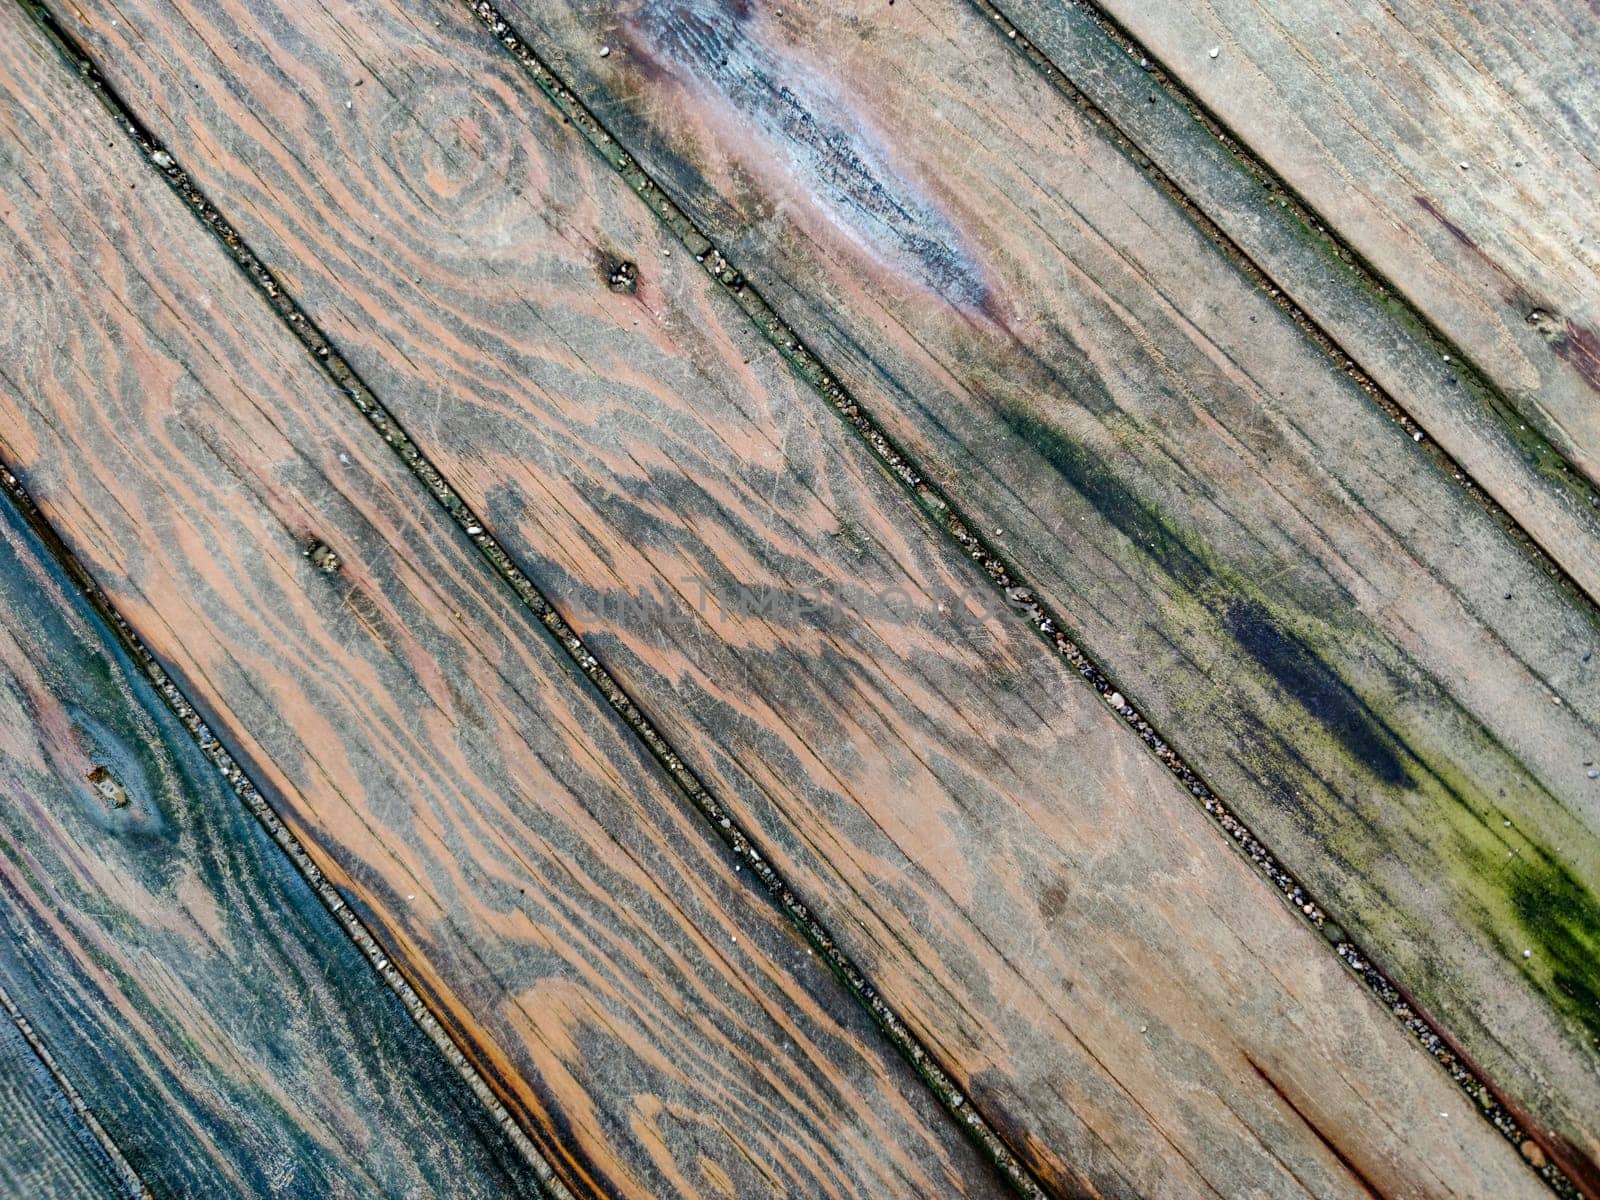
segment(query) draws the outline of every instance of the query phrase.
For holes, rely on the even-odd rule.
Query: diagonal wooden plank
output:
[[[0,145],[6,160],[4,366],[0,405],[4,452],[25,471],[44,511],[153,652],[221,730],[237,760],[268,792],[339,898],[359,915],[574,1193],[613,1196],[994,1194],[998,1183],[833,979],[817,969],[780,915],[754,898],[702,824],[524,610],[500,589],[474,549],[249,291],[215,242],[198,228],[15,6],[0,8]]]
[[[150,1193],[88,1113],[75,1102],[76,1094],[54,1063],[54,1057],[4,989],[0,987],[0,1140],[0,1188],[6,1195],[55,1200],[83,1197],[121,1197],[142,1200]]]
[[[1597,786],[1585,761],[1600,759],[1597,617],[1434,452],[1386,413],[1231,264],[1124,152],[991,30],[981,12],[954,4],[895,5],[861,13],[578,3],[509,6],[626,148],[762,293],[861,406],[958,505],[971,546],[1032,582],[1155,726],[1517,1103],[1553,1132],[1546,1143],[1595,1188],[1600,1135],[1600,989],[1593,975],[1600,924]]]
[[[1220,126],[1138,46],[1092,6],[1009,0],[1001,10],[987,0],[973,0],[993,30],[1117,139],[1125,139],[1146,173],[1326,354],[1414,433],[1422,432],[1448,455],[1446,468],[1469,479],[1514,518],[1541,549],[1592,597],[1600,596],[1600,491],[1543,432],[1549,429],[1462,355],[1461,349],[1381,278],[1266,164]]]
[[[742,812],[891,997],[1047,1181],[1063,1190],[1364,1194],[1365,1182],[1476,1194],[1532,1183],[1480,1177],[1506,1154],[1484,1127],[1475,1130],[1429,1066],[1226,847],[1179,788],[1005,612],[973,612],[952,600],[983,583],[759,342],[688,257],[615,185],[509,66],[447,8],[435,25],[400,6],[352,17],[307,6],[131,7],[82,28],[109,50],[106,67],[281,272],[498,533],[559,600],[727,803]],[[1438,1166],[1471,1145],[1464,1176]],[[841,602],[788,602],[805,586]],[[902,588],[898,612],[869,603]]]
[[[534,1172],[322,904],[282,850],[244,808],[128,657],[106,644],[104,632],[7,503],[0,511],[0,851],[0,985],[22,1002],[65,1076],[144,1181],[160,1195],[353,1195],[490,1197],[542,1195]]]
[[[1108,0],[1101,6],[1140,41],[1142,56],[1156,60],[1283,180],[1401,295],[1408,299],[1501,389],[1517,418],[1540,431],[1592,481],[1600,481],[1600,249],[1592,232],[1600,219],[1600,80],[1593,67],[1600,47],[1592,12],[1554,0],[1401,1],[1378,6],[1329,0],[1284,6],[1248,0],[1198,0],[1158,5]],[[1091,37],[1081,24],[1091,13],[1022,0],[1012,14],[1048,48]]]

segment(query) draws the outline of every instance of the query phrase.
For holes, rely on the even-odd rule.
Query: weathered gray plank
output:
[[[1401,0],[1380,6],[1337,0],[1282,5],[1250,0],[1190,0],[1163,4],[1105,0],[1103,6],[1381,273],[1490,376],[1527,422],[1540,430],[1593,480],[1600,480],[1600,240],[1600,36],[1592,9],[1556,0]],[[1018,14],[1058,22],[1057,6],[1022,0]]]
[[[1480,342],[1475,352],[1490,369],[1488,376],[1463,359],[1461,350],[1328,234],[1322,219],[1290,194],[1270,166],[1198,114],[1194,102],[1169,84],[1143,49],[1129,42],[1093,8],[1035,0],[1008,0],[1002,13],[978,0],[995,18],[995,34],[1010,33],[1012,17],[1025,37],[1012,43],[1047,55],[1046,73],[1056,68],[1154,163],[1150,170],[1179,191],[1244,261],[1263,273],[1257,282],[1324,341],[1327,351],[1365,385],[1376,384],[1487,493],[1592,597],[1600,597],[1600,492],[1563,454],[1585,461],[1574,440],[1588,416],[1562,434],[1538,418],[1533,397],[1507,379],[1503,369],[1515,358]],[[1204,55],[1198,76],[1215,84],[1236,112],[1240,102],[1270,128],[1257,128],[1270,148],[1284,151],[1275,114],[1292,106],[1299,120],[1317,121],[1316,104],[1251,108],[1265,91],[1239,85],[1237,43],[1227,62]],[[1330,199],[1365,228],[1384,206],[1325,178],[1311,183],[1314,197]],[[1195,5],[1130,6],[1146,23],[1182,19]],[[1419,276],[1412,265],[1379,255],[1402,285]],[[1346,144],[1371,149],[1364,130],[1351,128]],[[1460,337],[1468,333],[1439,312],[1424,310]],[[1314,19],[1318,5],[1300,5],[1291,20]],[[1560,336],[1557,323],[1539,318],[1548,339]],[[1295,157],[1321,149],[1304,140],[1293,147]],[[1362,77],[1341,65],[1334,73],[1342,82]],[[1195,57],[1187,48],[1179,61],[1192,66]]]
[[[1048,1181],[1065,1191],[1364,1195],[1365,1186],[1477,1193],[1534,1184],[1474,1174],[1502,1169],[1506,1153],[1299,925],[1090,694],[1003,613],[974,614],[952,599],[982,581],[881,475],[715,289],[457,11],[440,8],[438,30],[396,5],[353,15],[300,5],[133,6],[102,42],[119,83],[285,276],[457,484],[588,634],[727,802],[743,813],[889,995]],[[808,584],[840,598],[842,608],[807,613],[785,599]],[[608,290],[618,258],[637,265],[636,292]],[[892,587],[905,590],[898,610],[868,607]]]
[[[67,1077],[146,1183],[164,1195],[399,1196],[538,1196],[533,1172],[255,819],[247,813],[134,665],[116,648],[5,502],[0,507],[0,982],[28,1014]]]
[[[0,1195],[51,1200],[120,1196],[130,1198],[149,1195],[123,1161],[119,1163],[69,1098],[60,1078],[43,1057],[38,1036],[0,988]]]
[[[1600,637],[1593,609],[1556,583],[1468,492],[1227,261],[1156,186],[969,7],[948,3],[875,7],[870,12],[579,3],[510,6],[618,134],[960,508],[972,529],[1048,598],[1136,704],[1502,1088],[1552,1132],[1546,1144],[1595,1184],[1600,1112],[1600,803],[1584,760],[1600,760]]]
[[[346,903],[357,912],[576,1193],[611,1196],[995,1194],[996,1181],[838,984],[815,966],[786,923],[746,887],[702,823],[524,611],[496,586],[482,560],[233,270],[14,6],[0,7],[0,154],[5,157],[2,250],[11,285],[0,302],[5,387],[0,388],[0,439],[53,522],[152,650],[216,723]]]

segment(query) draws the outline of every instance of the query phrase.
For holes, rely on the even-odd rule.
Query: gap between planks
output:
[[[862,410],[856,400],[718,249],[621,146],[491,4],[464,0],[465,5],[726,292],[806,383],[842,417],[882,466],[983,570],[990,582],[1116,711],[1153,754],[1179,779],[1234,844],[1335,948],[1344,963],[1434,1057],[1507,1138],[1520,1147],[1529,1137],[1483,1077],[1466,1063],[1450,1041],[1342,932],[1266,848],[1124,698],[1106,673],[1065,633],[1065,624]],[[875,1022],[1017,1191],[1026,1196],[1044,1193],[1011,1151],[771,867],[627,694],[620,687],[317,327],[156,139],[108,86],[83,51],[42,6],[22,0],[153,167],[208,228],[349,400],[356,406],[650,750],[738,859],[750,866],[766,891],[869,1011]],[[1435,445],[1428,448],[1512,532],[1521,529]],[[1294,309],[1297,322],[1347,372],[1349,357]],[[1058,70],[993,9],[1012,40],[1069,89]],[[1559,1195],[1578,1194],[1553,1163],[1539,1172]],[[1548,572],[1587,600],[1585,594],[1528,539],[1527,544]],[[1149,161],[1100,113],[1118,145],[1144,166]],[[1167,186],[1196,223],[1209,222],[1168,180]],[[1421,430],[1390,400],[1385,408],[1408,433]],[[1261,287],[1275,293],[1270,279],[1234,248]],[[1352,373],[1374,399],[1387,400],[1362,374]]]
[[[1115,145],[1149,178],[1255,287],[1287,315],[1308,339],[1429,455],[1438,468],[1455,480],[1548,576],[1582,604],[1592,617],[1600,617],[1600,595],[1590,593],[1522,522],[1511,514],[1375,376],[1354,354],[1301,304],[1171,176],[1119,121],[1075,84],[1070,76],[992,0],[968,0],[990,26]],[[1482,401],[1519,451],[1529,458],[1540,480],[1564,493],[1579,509],[1600,510],[1600,490],[1541,431],[1528,426],[1526,418],[1475,362],[1366,258],[1357,252],[1312,205],[1248,147],[1105,11],[1085,0],[1076,0],[1078,7],[1118,51],[1139,62],[1146,72],[1241,168],[1260,183],[1262,192],[1283,199],[1283,207],[1263,203],[1259,208],[1296,223],[1317,240],[1324,255],[1354,274],[1357,287],[1381,298],[1392,313],[1395,308],[1435,356],[1450,364],[1470,395]]]
[[[87,53],[42,4],[18,0],[123,131],[189,210],[221,243],[233,262],[306,348],[336,387],[361,413],[623,721],[705,819],[739,865],[749,868],[753,882],[782,912],[871,1017],[876,1026],[1015,1193],[1030,1200],[1045,1200],[1047,1191],[899,1015],[700,780],[406,432],[328,338],[106,80]],[[0,462],[0,485],[150,678],[170,708],[298,868],[321,899],[526,1156],[555,1200],[570,1200],[572,1196],[375,939],[334,890],[272,808],[34,504],[19,479]]]

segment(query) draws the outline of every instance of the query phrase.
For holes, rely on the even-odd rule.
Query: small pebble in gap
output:
[[[153,162],[159,167],[166,169],[172,167],[175,161],[170,154],[163,150],[157,150],[151,157]]]
[[[1420,430],[1413,433],[1413,440],[1416,442],[1422,442],[1424,435]]]
[[[1109,705],[1115,708],[1119,708],[1123,706],[1125,702],[1123,697],[1119,691],[1113,691],[1106,694],[1106,700]]]

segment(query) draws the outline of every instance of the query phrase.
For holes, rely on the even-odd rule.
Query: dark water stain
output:
[[[961,235],[916,186],[887,165],[888,152],[833,93],[837,89],[799,60],[787,58],[756,41],[750,29],[749,5],[698,0],[664,0],[645,3],[628,23],[631,58],[653,77],[689,75],[722,95],[750,130],[780,151],[792,171],[828,214],[865,246],[951,302],[985,312],[990,302],[980,268],[963,249]]]
[[[1392,747],[1389,734],[1354,690],[1297,636],[1278,625],[1263,604],[1249,598],[1229,600],[1221,614],[1225,626],[1238,645],[1292,698],[1331,733],[1349,753],[1383,783],[1396,788],[1411,788],[1415,782]]]
[[[1065,481],[1172,579],[1197,596],[1212,588],[1215,581],[1210,567],[1168,523],[1160,513],[1133,492],[1103,462],[1099,456],[1016,404],[998,403],[994,407],[1002,422],[1048,462]]]
[[[1092,452],[1028,412],[1010,404],[996,406],[1004,423],[1039,453],[1093,508],[1138,547],[1141,553],[1219,619],[1231,637],[1278,686],[1337,740],[1346,752],[1385,785],[1398,788],[1415,786],[1397,748],[1403,745],[1372,712],[1359,695],[1298,636],[1282,627],[1263,603],[1242,594],[1205,561],[1153,506],[1135,494]]]
[[[1591,390],[1600,392],[1600,336],[1593,329],[1580,325],[1568,318],[1565,322],[1565,330],[1550,341],[1554,351],[1575,370]]]

